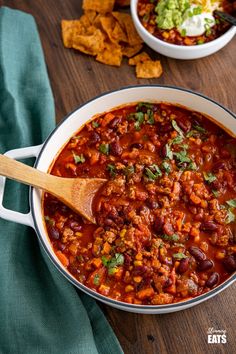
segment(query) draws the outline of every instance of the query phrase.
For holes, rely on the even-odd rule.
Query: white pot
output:
[[[236,136],[236,119],[235,115],[221,105],[206,97],[200,94],[183,89],[165,86],[149,85],[151,86],[138,86],[125,88],[98,96],[80,107],[70,114],[59,124],[42,145],[8,151],[6,155],[17,159],[35,156],[36,160],[35,167],[42,171],[47,172],[52,162],[55,158],[58,152],[68,141],[75,132],[96,114],[108,111],[115,107],[133,102],[142,101],[167,102],[184,106],[192,110],[199,111],[204,114],[214,118],[219,124]],[[131,312],[150,314],[157,314],[174,312],[185,309],[198,304],[212,297],[227,287],[234,282],[236,278],[236,274],[234,274],[221,284],[207,293],[187,301],[166,305],[139,305],[129,304],[110,299],[93,291],[77,281],[62,265],[55,255],[44,226],[43,220],[41,200],[42,192],[34,188],[30,188],[30,213],[24,214],[6,209],[2,205],[3,196],[4,192],[5,178],[0,177],[0,217],[12,221],[30,226],[34,228],[43,247],[50,259],[60,272],[71,282],[77,287],[86,293],[108,305]]]
[[[138,0],[131,0],[131,13],[134,24],[138,33],[145,43],[155,51],[165,56],[177,59],[183,59],[187,60],[192,59],[196,59],[208,56],[216,52],[225,46],[234,36],[236,32],[236,27],[233,26],[227,31],[222,35],[216,39],[207,43],[201,45],[185,46],[177,45],[165,42],[157,38],[147,31],[141,23],[138,17],[137,8]]]

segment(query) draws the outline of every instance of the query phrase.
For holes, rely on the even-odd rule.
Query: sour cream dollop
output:
[[[178,29],[181,34],[183,31],[186,36],[199,36],[205,33],[207,29],[209,29],[215,25],[215,19],[213,15],[213,11],[211,12],[207,12],[203,11],[202,13],[188,17],[186,15],[186,18],[178,28]],[[186,11],[192,12],[195,7],[196,9],[196,5],[191,5],[190,9]]]

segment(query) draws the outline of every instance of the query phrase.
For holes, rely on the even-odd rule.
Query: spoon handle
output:
[[[4,176],[22,183],[43,189],[51,193],[54,189],[56,176],[52,176],[29,166],[13,159],[6,156],[0,154],[0,175]]]
[[[222,18],[222,19],[231,24],[235,26],[236,26],[236,18],[234,17],[233,16],[221,11],[215,10],[215,14],[216,14]]]

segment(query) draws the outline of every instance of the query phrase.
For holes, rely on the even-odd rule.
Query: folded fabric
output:
[[[101,311],[94,300],[84,294],[79,295],[75,289],[55,268],[41,250],[35,232],[30,228],[0,219],[0,317],[0,353],[7,354],[41,354],[60,353],[65,354],[122,353],[122,350],[113,332]],[[54,105],[41,47],[34,20],[31,16],[16,10],[3,7],[0,10],[0,152],[3,153],[8,150],[42,143],[54,126]],[[8,182],[4,198],[4,205],[9,208],[23,212],[27,212],[28,200],[27,188],[15,182]]]

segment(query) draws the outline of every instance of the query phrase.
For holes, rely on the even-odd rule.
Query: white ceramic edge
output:
[[[130,4],[131,14],[132,18],[137,31],[142,39],[154,50],[159,53],[166,56],[177,59],[183,59],[187,60],[203,58],[216,52],[221,49],[233,38],[236,33],[236,27],[233,26],[227,31],[222,35],[216,39],[210,42],[201,45],[189,46],[181,46],[168,43],[158,39],[149,33],[142,25],[138,17],[137,12],[137,6],[138,0],[131,0],[131,6]]]
[[[23,213],[14,211],[8,209],[3,206],[3,201],[5,188],[6,178],[1,176],[0,179],[0,217],[7,220],[25,225],[30,226],[34,228],[34,222],[32,216],[31,210],[27,213]],[[14,159],[20,159],[33,157],[37,157],[42,147],[42,145],[38,145],[36,146],[32,146],[24,148],[20,148],[7,151],[4,155],[5,155]]]
[[[223,124],[236,135],[236,126],[233,115],[222,107],[204,97],[185,90],[170,87],[150,86],[138,86],[123,89],[100,96],[90,101],[73,112],[57,127],[44,144],[37,161],[37,168],[46,172],[51,164],[57,153],[73,134],[87,121],[95,115],[109,110],[117,106],[138,101],[145,101],[177,103],[187,107],[193,110],[199,111],[213,117]],[[174,305],[145,306],[139,305],[131,305],[121,302],[109,299],[104,296],[99,294],[80,283],[61,265],[52,248],[45,230],[42,216],[41,205],[41,194],[37,189],[32,189],[31,200],[31,207],[37,232],[41,243],[47,254],[54,264],[65,277],[76,286],[96,299],[114,307],[130,312],[155,314],[158,313],[167,313],[182,310],[191,307],[204,301],[215,295],[226,287],[225,285],[216,290],[214,289],[206,294],[189,301],[178,303]],[[229,286],[235,280],[233,276],[230,282],[228,281],[227,286]]]

